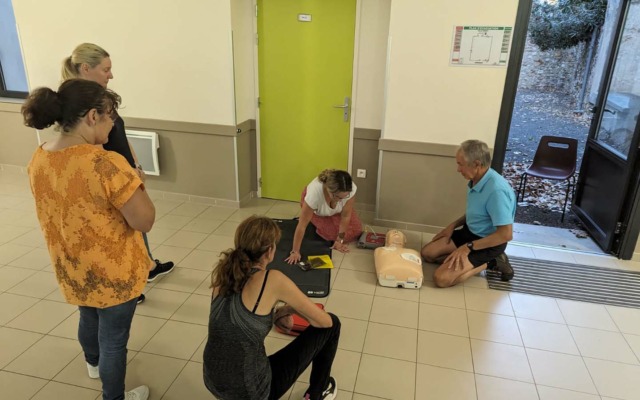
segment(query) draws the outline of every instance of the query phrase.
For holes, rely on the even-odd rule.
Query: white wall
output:
[[[122,115],[131,117],[228,125],[235,125],[231,47],[231,22],[229,1],[111,0],[102,3],[84,0],[46,1],[36,0],[13,0],[16,21],[20,32],[28,76],[32,88],[43,85],[58,86],[62,57],[69,56],[76,45],[83,42],[93,42],[105,48],[111,55],[115,78],[109,86],[123,97]]]
[[[449,64],[454,25],[471,25],[514,26],[518,0],[456,0],[392,0],[390,28],[390,59],[388,68],[387,101],[383,138],[390,139],[447,144],[458,144],[465,139],[474,138],[486,141],[491,147],[494,142],[507,67],[454,67]]]
[[[390,16],[391,0],[360,0],[360,29],[358,33],[358,67],[356,75],[356,97],[354,105],[354,123],[356,128],[382,129],[384,106],[384,86]]]
[[[255,37],[254,32],[255,5],[253,0],[231,0],[231,23],[233,34],[234,68],[235,76],[236,117],[237,123],[241,123],[247,120],[256,118],[256,98],[255,89],[254,58]]]

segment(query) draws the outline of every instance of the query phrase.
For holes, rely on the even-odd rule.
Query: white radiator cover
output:
[[[135,151],[138,161],[142,166],[143,171],[148,175],[160,176],[158,156],[159,141],[157,132],[139,131],[126,129],[126,135],[129,142]]]

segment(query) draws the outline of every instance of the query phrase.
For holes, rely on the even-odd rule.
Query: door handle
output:
[[[343,121],[348,123],[349,117],[350,101],[350,97],[345,97],[344,102],[343,104],[337,105],[333,105],[333,108],[338,108],[343,109]]]

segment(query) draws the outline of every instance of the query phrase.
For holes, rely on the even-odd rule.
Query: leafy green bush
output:
[[[589,41],[594,30],[603,25],[607,6],[607,0],[557,0],[557,2],[549,2],[545,0],[534,0],[529,28],[532,41],[543,51],[551,49],[564,49],[573,47],[582,42]]]

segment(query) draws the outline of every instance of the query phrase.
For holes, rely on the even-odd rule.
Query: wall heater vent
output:
[[[126,135],[137,156],[139,162],[142,166],[144,172],[148,175],[152,175],[156,176],[160,175],[158,156],[158,151],[159,145],[158,134],[155,132],[128,130],[126,130]]]

